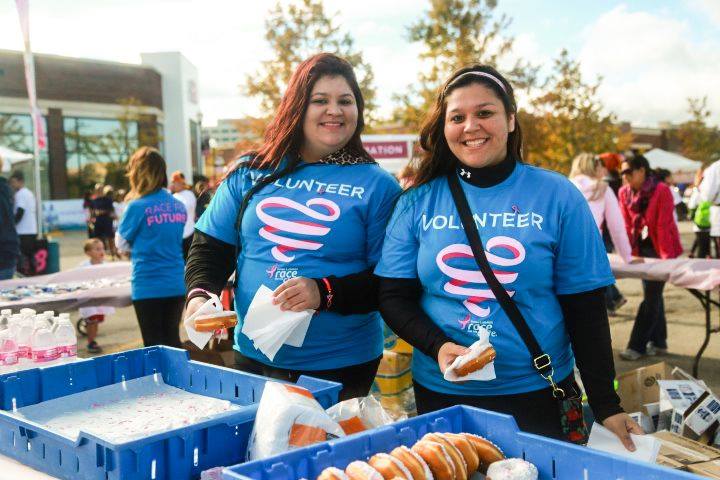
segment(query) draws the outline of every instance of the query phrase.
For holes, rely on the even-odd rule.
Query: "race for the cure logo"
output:
[[[267,273],[269,279],[275,280],[279,280],[283,282],[290,279],[295,278],[299,276],[299,268],[283,268],[278,266],[278,264],[274,264],[273,266],[266,270],[266,275]]]
[[[496,299],[479,269],[465,270],[451,266],[452,260],[457,258],[470,259],[474,261],[473,253],[469,245],[461,244],[452,244],[441,250],[436,257],[436,262],[440,270],[451,279],[444,284],[444,290],[449,293],[465,297],[463,304],[470,313],[481,318],[488,317],[491,308],[483,305],[486,301]],[[518,273],[502,269],[502,267],[509,267],[518,265],[525,260],[525,250],[522,244],[513,238],[502,236],[498,236],[489,239],[486,244],[486,255],[499,282],[504,285],[514,282],[517,278]],[[492,252],[498,250],[503,250],[510,253],[511,257],[501,256]],[[512,297],[516,291],[507,289],[508,294]]]
[[[296,257],[290,253],[294,250],[317,250],[324,245],[320,241],[294,238],[285,235],[292,234],[306,236],[323,237],[331,231],[330,227],[308,220],[283,220],[272,215],[273,210],[280,209],[290,209],[314,220],[329,222],[337,220],[340,215],[340,210],[337,204],[326,198],[314,198],[307,201],[304,205],[283,197],[270,197],[259,202],[256,208],[257,217],[265,224],[259,231],[259,235],[267,240],[277,244],[271,251],[274,258],[281,262],[290,262]],[[314,207],[320,207],[320,211]]]

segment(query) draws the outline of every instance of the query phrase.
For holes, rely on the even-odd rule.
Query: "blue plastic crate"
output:
[[[501,414],[466,406],[455,406],[348,437],[306,447],[263,460],[255,461],[223,469],[223,480],[287,480],[304,478],[314,480],[326,467],[333,466],[344,468],[353,460],[366,459],[378,452],[388,452],[400,445],[411,446],[427,432],[470,432],[486,437],[498,445],[508,457],[524,458],[537,466],[541,480],[658,480],[697,479],[695,475],[650,464],[633,461],[616,456],[521,431],[511,416]]]
[[[196,479],[207,468],[241,462],[245,459],[247,444],[263,389],[268,378],[190,360],[187,351],[168,347],[149,347],[46,368],[39,368],[0,376],[0,453],[54,476],[76,480]],[[37,424],[12,417],[6,412],[13,409],[13,401],[18,408],[147,375],[160,374],[166,384],[194,393],[226,400],[243,407],[206,421],[125,443],[114,444],[83,432],[73,441],[46,430]],[[300,377],[297,384],[308,389],[326,409],[336,403],[341,386],[337,383],[308,377]]]

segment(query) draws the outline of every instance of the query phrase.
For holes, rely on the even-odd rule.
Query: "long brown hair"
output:
[[[491,66],[475,64],[458,69],[453,73],[439,90],[432,111],[426,116],[421,129],[420,138],[420,145],[423,152],[420,160],[417,165],[414,186],[419,186],[449,172],[458,160],[449,148],[444,132],[446,110],[447,104],[446,100],[449,94],[456,89],[472,84],[480,84],[492,90],[503,103],[507,115],[516,114],[514,131],[508,134],[507,145],[507,154],[515,157],[518,161],[522,161],[522,133],[517,117],[517,107],[513,89],[509,82]],[[493,79],[480,75],[466,75],[460,78],[464,74],[469,72],[480,72],[491,75],[502,83],[504,90]]]
[[[167,181],[166,162],[158,150],[152,147],[144,146],[138,149],[133,153],[128,162],[127,172],[127,176],[129,180],[130,190],[124,200],[129,201],[147,195],[167,186]]]
[[[300,63],[294,72],[272,120],[266,129],[263,143],[260,148],[254,151],[243,152],[240,157],[251,156],[250,167],[276,170],[284,156],[292,153],[291,164],[287,166],[289,171],[300,162],[298,154],[303,142],[303,121],[315,83],[323,76],[342,76],[347,82],[355,98],[358,111],[357,126],[347,145],[354,150],[365,154],[360,135],[364,127],[364,100],[352,66],[348,61],[332,53],[319,53]],[[242,164],[238,161],[228,174],[237,169]]]

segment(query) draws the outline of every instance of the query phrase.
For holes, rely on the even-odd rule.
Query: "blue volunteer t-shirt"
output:
[[[160,298],[185,295],[184,279],[184,263],[182,253],[182,236],[184,224],[187,217],[184,205],[163,188],[155,192],[129,202],[118,227],[118,233],[131,244],[132,278],[132,299]]]
[[[516,303],[545,352],[551,356],[557,381],[563,379],[572,371],[574,360],[557,295],[584,292],[611,284],[613,278],[602,242],[587,203],[577,188],[562,175],[524,164],[517,164],[512,174],[500,184],[487,188],[479,188],[460,180],[469,203],[490,263],[497,277]],[[392,278],[419,278],[423,286],[421,306],[433,321],[458,344],[468,346],[477,340],[477,329],[482,326],[491,333],[490,340],[497,352],[495,363],[496,379],[489,381],[449,382],[444,380],[436,360],[415,350],[413,357],[413,378],[425,387],[443,393],[473,395],[497,395],[521,393],[546,388],[547,384],[532,367],[531,356],[516,330],[498,303],[476,264],[445,177],[440,178],[401,195],[388,226],[381,259],[375,271],[377,275]]]
[[[263,188],[253,196],[244,214],[242,225],[241,251],[237,263],[239,281],[235,293],[235,306],[241,325],[235,329],[235,349],[255,360],[281,368],[301,370],[326,370],[367,362],[382,355],[383,334],[379,313],[344,315],[324,311],[313,314],[303,345],[299,348],[284,344],[271,362],[241,331],[242,321],[257,290],[262,284],[273,290],[285,281],[295,277],[321,278],[333,275],[339,277],[363,271],[375,265],[379,259],[386,226],[400,189],[396,181],[376,164],[341,165],[304,163],[295,171]],[[209,206],[197,223],[196,229],[229,244],[237,245],[238,237],[235,224],[239,206],[244,195],[258,179],[270,173],[242,167],[221,184]]]

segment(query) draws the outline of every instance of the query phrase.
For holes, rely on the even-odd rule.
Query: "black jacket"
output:
[[[18,235],[16,231],[14,217],[13,213],[14,197],[13,193],[6,179],[0,176],[0,268],[7,268],[15,265],[17,260],[19,249]]]

